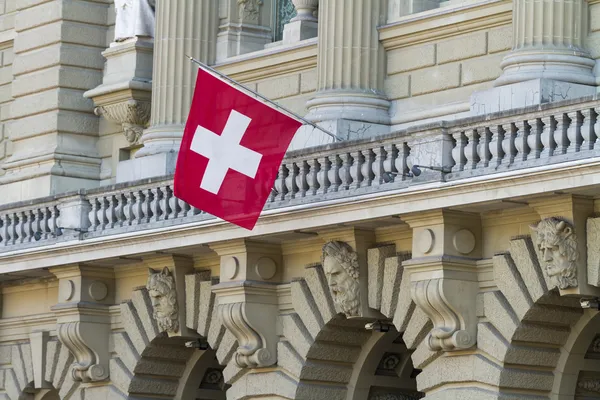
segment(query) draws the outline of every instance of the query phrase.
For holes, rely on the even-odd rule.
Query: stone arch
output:
[[[202,340],[210,346],[206,351],[195,350],[185,347],[185,340],[177,337],[169,337],[159,331],[156,321],[153,317],[151,300],[146,287],[135,288],[131,299],[121,304],[121,313],[124,329],[113,334],[113,343],[117,356],[110,361],[111,382],[123,398],[136,398],[151,395],[155,398],[173,399],[180,389],[182,379],[190,376],[191,371],[198,371],[196,363],[206,361],[212,366],[212,358],[216,357],[220,366],[228,365],[223,372],[226,383],[235,385],[236,381],[244,372],[230,362],[237,347],[237,340],[225,327],[219,317],[215,305],[215,297],[211,289],[214,281],[205,279],[206,274],[193,273],[186,276],[186,326],[199,334]]]
[[[373,320],[361,318],[347,319],[337,313],[321,264],[307,267],[304,278],[295,279],[291,284],[293,311],[282,316],[282,329],[284,339],[280,341],[278,349],[279,366],[286,374],[279,372],[281,384],[268,393],[291,399],[299,398],[308,399],[346,399],[348,387],[354,364],[359,358],[363,344],[368,341],[373,333],[364,329],[365,323]],[[423,311],[415,305],[410,296],[410,283],[408,279],[403,279],[404,271],[401,263],[407,256],[394,256],[394,262],[386,262],[382,277],[369,276],[369,280],[373,279],[382,284],[380,301],[377,310],[394,323],[395,327],[403,334],[403,339],[407,349],[413,351],[417,361],[424,365],[439,355],[429,350],[423,340],[432,327],[431,323]],[[416,368],[422,367],[415,364]]]
[[[583,315],[578,299],[560,296],[556,290],[552,289],[540,265],[538,252],[529,236],[521,236],[511,240],[508,252],[497,254],[493,259],[493,268],[495,280],[499,290],[484,293],[480,295],[483,305],[483,312],[485,319],[478,324],[478,348],[484,353],[478,358],[479,368],[486,371],[481,381],[498,388],[494,396],[506,396],[504,398],[522,398],[526,395],[530,398],[548,399],[554,384],[554,373],[561,355],[561,350],[570,336],[572,329]]]
[[[1,372],[3,376],[3,387],[4,393],[0,393],[0,398],[15,400],[46,398],[51,399],[53,394],[58,395],[60,399],[68,399],[79,384],[70,379],[66,379],[70,367],[74,360],[69,350],[54,337],[47,344],[45,366],[45,386],[52,389],[44,392],[33,389],[33,363],[30,344],[27,342],[0,347],[0,363],[7,366]],[[28,394],[38,394],[41,396],[24,396]]]

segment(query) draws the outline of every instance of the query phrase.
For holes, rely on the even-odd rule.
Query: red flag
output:
[[[194,95],[177,161],[174,182],[174,195],[199,209],[247,229],[252,230],[270,194],[285,152],[301,123],[235,88],[202,69],[199,68]]]

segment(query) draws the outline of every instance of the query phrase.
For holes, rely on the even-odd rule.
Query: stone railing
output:
[[[372,138],[337,143],[289,152],[281,165],[270,198],[265,207],[272,210],[279,208],[405,188],[433,181],[459,180],[469,176],[490,174],[600,155],[600,123],[598,116],[600,101],[594,97],[580,100],[529,108],[511,112],[431,124]],[[0,252],[15,250],[68,240],[84,240],[89,238],[206,220],[215,218],[173,196],[172,175],[69,193],[0,207]]]

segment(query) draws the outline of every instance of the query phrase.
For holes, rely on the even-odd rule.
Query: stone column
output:
[[[593,72],[595,61],[584,47],[588,29],[588,0],[513,0],[513,49],[502,61],[503,74],[495,81],[495,88],[475,93],[471,96],[471,114],[481,115],[587,96],[592,95],[596,92],[596,79]]]
[[[307,103],[309,110],[308,118],[316,122],[324,122],[323,126],[343,137],[350,138],[364,137],[388,131],[389,117],[389,102],[384,95],[383,84],[385,73],[385,53],[379,39],[377,27],[385,23],[387,7],[385,0],[320,0],[319,11],[318,87],[316,97]]]
[[[214,63],[216,48],[216,38],[218,26],[218,0],[170,0],[157,2],[155,42],[153,70],[153,88],[150,126],[144,133],[142,137],[143,148],[136,153],[136,159],[145,159],[137,168],[124,165],[119,165],[118,181],[161,175],[172,173],[194,91],[197,67],[186,58],[186,54],[208,64]]]
[[[588,31],[588,5],[587,0],[513,0],[513,49],[502,62],[503,74],[494,84],[498,86],[526,81],[534,79],[551,79],[559,81],[585,85],[595,85],[595,78],[592,70],[595,63],[589,52],[585,48],[584,42]]]

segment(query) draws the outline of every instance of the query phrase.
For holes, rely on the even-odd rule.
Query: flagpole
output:
[[[231,83],[240,87],[250,92],[265,101],[279,109],[287,113],[306,124],[310,125],[328,135],[338,141],[343,141],[343,139],[336,135],[326,130],[312,122],[307,120],[288,109],[276,103],[268,98],[253,90],[247,87],[233,79],[224,74],[201,62],[197,60],[190,56],[186,55],[191,61],[195,63],[200,67],[209,71],[215,74]]]

